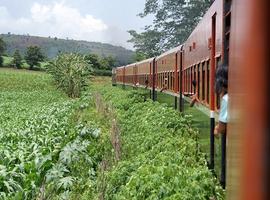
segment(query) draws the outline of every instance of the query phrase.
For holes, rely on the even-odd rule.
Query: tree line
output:
[[[20,51],[16,48],[12,57],[12,61],[10,65],[18,69],[21,69],[23,65],[23,59],[29,65],[29,69],[32,70],[36,69],[40,69],[40,64],[45,61],[47,62],[49,61],[44,54],[39,46],[31,46],[27,47],[26,52],[24,56],[21,55]],[[86,63],[87,63],[92,66],[93,70],[93,73],[99,75],[110,75],[111,73],[111,69],[117,65],[116,58],[115,58],[111,56],[99,56],[96,54],[88,53],[90,54],[82,55]],[[0,38],[0,66],[3,66],[3,57],[5,52],[6,46],[5,42]],[[64,53],[60,52],[59,51],[59,55]]]

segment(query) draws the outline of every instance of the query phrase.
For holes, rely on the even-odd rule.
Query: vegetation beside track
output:
[[[171,108],[149,100],[145,101],[144,94],[136,90],[126,91],[119,88],[110,86],[108,78],[95,78],[90,88],[82,94],[82,98],[72,99],[68,98],[64,93],[56,89],[50,76],[44,73],[21,70],[0,69],[0,94],[1,98],[0,107],[0,136],[1,140],[0,149],[0,199],[111,199],[209,199],[213,197],[217,199],[223,199],[223,191],[212,174],[207,168],[203,153],[198,152],[197,133],[192,127],[191,118],[182,116]]]
[[[100,189],[105,199],[208,199],[212,198],[223,199],[223,192],[218,183],[206,166],[205,156],[199,151],[197,138],[199,133],[193,130],[191,123],[191,118],[182,116],[176,111],[163,104],[155,103],[150,100],[145,102],[144,91],[142,96],[136,90],[132,91],[124,91],[119,88],[104,87],[96,89],[103,95],[106,102],[110,102],[116,110],[118,119],[120,124],[121,134],[122,153],[121,160],[109,170],[105,174],[105,187]]]

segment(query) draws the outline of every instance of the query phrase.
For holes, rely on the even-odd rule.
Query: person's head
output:
[[[197,84],[196,80],[193,80],[192,83],[193,87],[196,88],[196,84]]]
[[[216,73],[215,86],[216,93],[219,95],[223,95],[227,93],[228,87],[228,66],[226,65],[220,65],[217,69]]]

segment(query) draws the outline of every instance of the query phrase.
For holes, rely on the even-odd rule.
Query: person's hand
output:
[[[214,134],[217,138],[219,136],[219,132],[218,125],[216,125],[214,130]]]

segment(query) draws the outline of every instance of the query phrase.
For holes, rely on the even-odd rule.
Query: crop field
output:
[[[0,199],[110,199],[114,200],[129,199],[176,199],[224,199],[224,192],[219,185],[218,181],[208,169],[204,155],[198,147],[198,132],[193,127],[191,117],[182,115],[164,104],[145,99],[143,91],[131,90],[127,91],[120,88],[110,86],[110,78],[98,77],[90,80],[90,85],[82,94],[80,98],[72,99],[55,86],[51,76],[46,73],[7,69],[0,69],[0,168]]]
[[[77,100],[68,99],[65,94],[55,88],[52,83],[52,79],[47,74],[20,70],[1,69],[0,72],[0,128],[0,199],[35,199],[36,197],[52,199],[51,195],[61,198],[65,196],[75,182],[79,185],[83,182],[79,177],[90,177],[93,169],[94,161],[90,159],[91,153],[86,153],[91,140],[95,140],[100,130],[96,129],[94,124],[88,125],[81,122],[84,118],[79,114],[88,107],[87,101],[87,97]],[[80,173],[74,172],[81,167],[85,167]]]

